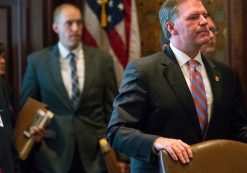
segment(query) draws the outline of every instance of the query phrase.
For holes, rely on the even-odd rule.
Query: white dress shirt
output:
[[[197,69],[201,74],[202,76],[205,89],[206,92],[208,112],[208,120],[210,120],[212,108],[213,96],[211,87],[207,74],[206,70],[201,58],[201,54],[199,51],[198,53],[194,59],[195,60],[197,60],[201,65],[198,66]],[[178,62],[183,74],[187,84],[191,92],[190,72],[188,64],[188,62],[191,58],[187,55],[175,47],[174,46],[171,42],[170,45],[170,46]]]
[[[61,44],[59,41],[58,46],[60,54],[59,62],[60,62],[61,73],[65,88],[66,88],[69,98],[73,97],[72,96],[72,84],[71,73],[71,69],[68,56],[70,52],[73,52],[75,55],[77,65],[77,74],[78,76],[80,93],[82,93],[84,85],[85,75],[85,67],[84,56],[82,46],[81,44],[75,49],[72,51],[70,51]]]

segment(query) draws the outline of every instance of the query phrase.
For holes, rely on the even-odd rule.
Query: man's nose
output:
[[[207,19],[204,15],[200,15],[200,24],[203,25],[207,25],[208,24]]]

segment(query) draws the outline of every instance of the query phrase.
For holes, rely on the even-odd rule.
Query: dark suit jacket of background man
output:
[[[112,116],[108,127],[107,138],[111,145],[116,149],[131,156],[131,173],[154,173],[158,172],[158,163],[154,161],[157,159],[153,154],[152,147],[154,140],[159,136],[171,138],[180,139],[189,144],[192,144],[211,139],[235,139],[247,141],[247,121],[243,106],[241,90],[239,80],[235,72],[225,65],[202,58],[205,65],[211,86],[213,95],[213,101],[211,118],[204,137],[201,132],[195,107],[191,94],[181,70],[175,57],[169,45],[165,50],[165,54],[160,52],[150,56],[142,58],[129,64],[126,69],[119,93],[114,102]]]
[[[98,146],[98,139],[104,137],[106,132],[106,127],[109,120],[112,108],[112,103],[114,98],[117,93],[117,89],[112,59],[109,55],[97,49],[83,46],[85,65],[85,79],[84,86],[77,109],[74,112],[63,82],[59,62],[59,50],[56,44],[55,46],[45,49],[33,54],[28,57],[28,64],[23,81],[21,99],[22,105],[28,97],[32,97],[41,101],[48,105],[50,110],[55,114],[53,119],[47,129],[45,137],[39,149],[33,151],[30,158],[33,164],[44,172],[50,172],[46,170],[53,170],[53,173],[60,173],[67,172],[70,166],[75,148],[75,140],[78,144],[78,148],[85,170],[89,173],[98,173],[105,170],[104,161]]]
[[[14,138],[12,132],[12,124],[11,117],[13,112],[12,111],[7,89],[4,82],[2,78],[0,76],[0,109],[1,123],[3,126],[1,124],[0,128],[0,166],[3,172],[4,173],[17,173],[19,172],[19,168],[18,157],[17,152],[15,148]]]

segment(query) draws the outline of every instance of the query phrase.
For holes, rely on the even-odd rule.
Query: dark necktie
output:
[[[70,60],[71,74],[72,90],[71,102],[74,109],[76,109],[79,101],[79,94],[80,96],[79,85],[77,71],[76,61],[75,57],[76,58],[74,53],[70,53],[68,56],[69,60]]]
[[[197,67],[201,64],[197,61],[192,59],[189,61],[190,75],[191,87],[191,91],[195,105],[196,109],[200,124],[201,129],[204,134],[204,132],[207,126],[208,120],[207,105],[207,101],[205,89],[203,81],[201,74],[197,69]]]

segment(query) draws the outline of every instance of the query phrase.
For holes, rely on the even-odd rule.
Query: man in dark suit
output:
[[[160,21],[166,38],[170,40],[170,45],[163,51],[147,57],[141,58],[128,64],[124,76],[118,95],[114,100],[112,116],[108,126],[107,138],[112,147],[131,156],[131,173],[155,173],[159,172],[159,166],[157,162],[157,152],[161,150],[166,150],[174,160],[177,160],[184,164],[188,163],[193,156],[190,145],[206,140],[215,139],[228,139],[239,140],[247,142],[247,118],[243,106],[241,88],[237,74],[230,68],[222,64],[207,59],[202,56],[200,52],[201,46],[209,41],[209,31],[207,23],[207,12],[200,0],[185,0],[181,1],[173,0],[166,0],[162,6],[159,13]]]
[[[0,173],[19,173],[19,167],[17,151],[16,152],[14,140],[12,132],[12,123],[11,119],[12,113],[13,113],[8,95],[8,92],[4,83],[3,79],[0,76],[0,138],[1,136],[0,145]]]
[[[26,101],[28,97],[32,97],[41,101],[48,105],[49,109],[55,114],[46,131],[44,139],[38,147],[34,148],[29,159],[35,168],[34,172],[51,173],[101,173],[106,172],[103,158],[98,144],[98,140],[105,137],[106,129],[111,112],[113,99],[117,93],[117,89],[112,59],[108,54],[98,49],[85,46],[81,44],[82,30],[82,17],[79,9],[71,4],[62,4],[54,11],[54,17],[53,30],[58,34],[59,40],[58,44],[35,53],[31,54],[28,58],[28,64],[23,81],[21,97],[20,101],[22,105]],[[72,57],[76,62],[76,66],[71,65]]]

